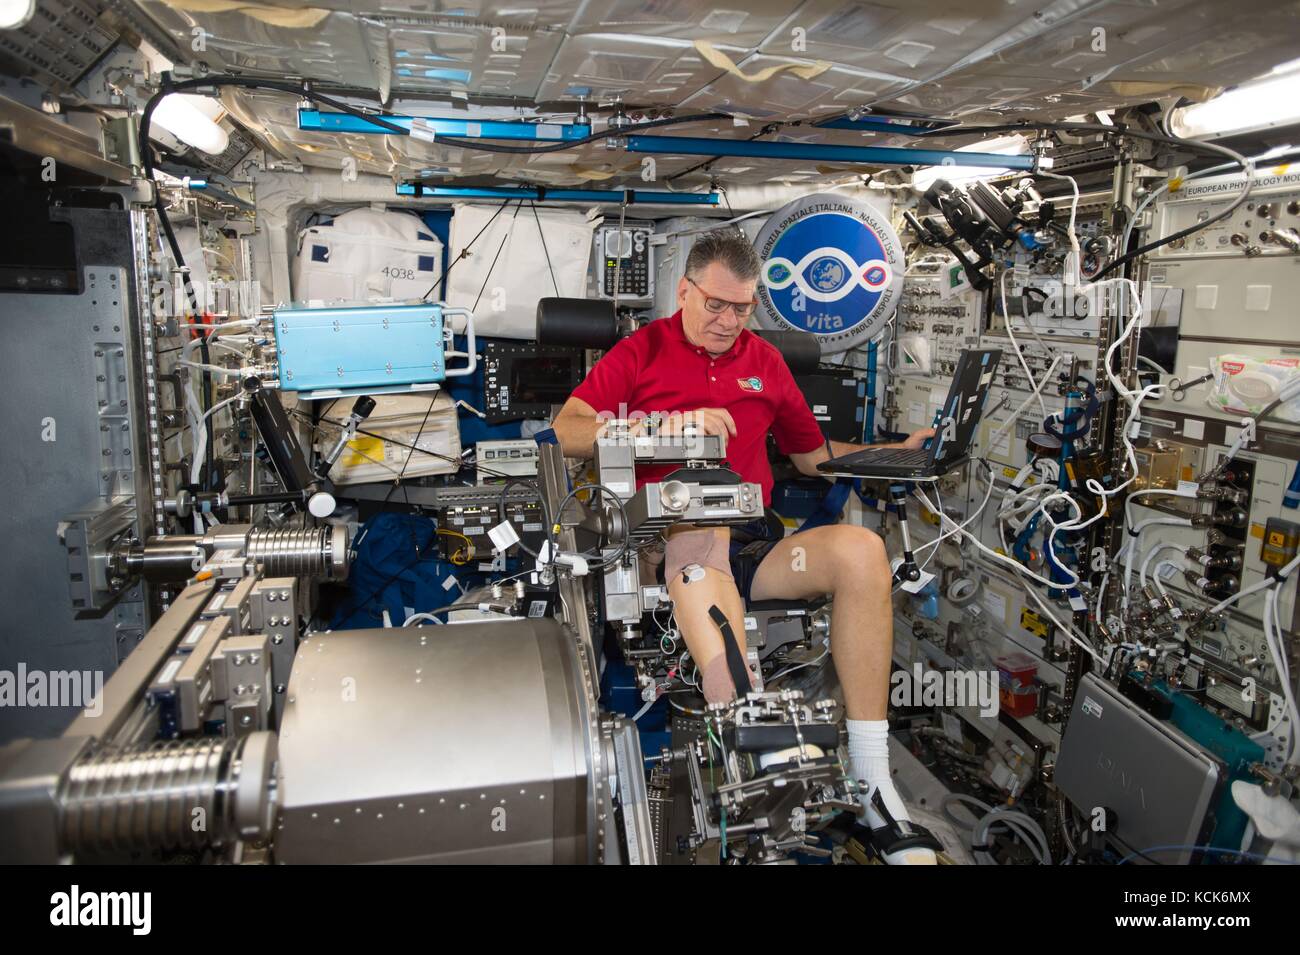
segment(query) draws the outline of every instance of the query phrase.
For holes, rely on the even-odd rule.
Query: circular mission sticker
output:
[[[758,320],[762,328],[808,332],[817,336],[823,353],[836,353],[866,342],[878,334],[895,311],[903,280],[904,266],[902,246],[887,218],[864,202],[829,193],[803,197],[772,214],[754,241],[763,265],[758,288]]]

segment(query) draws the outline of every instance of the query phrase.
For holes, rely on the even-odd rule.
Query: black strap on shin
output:
[[[709,608],[709,615],[722,633],[727,664],[734,683],[738,697],[743,697],[751,691],[752,687],[744,655],[732,628],[724,613],[715,604]]]

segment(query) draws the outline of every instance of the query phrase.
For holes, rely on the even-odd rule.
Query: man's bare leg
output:
[[[688,573],[667,573],[674,563],[667,560],[666,577],[669,595],[673,602],[676,622],[701,676],[701,688],[707,702],[721,702],[732,698],[736,692],[726,663],[724,642],[721,632],[709,615],[711,606],[717,606],[728,619],[742,655],[746,650],[743,605],[733,577],[717,567],[694,564]],[[667,547],[673,548],[672,537],[679,533],[711,534],[716,543],[713,553],[721,556],[715,563],[724,563],[731,532],[725,528],[682,528],[672,531]]]
[[[886,716],[893,629],[889,562],[882,539],[868,529],[836,524],[788,537],[776,545],[763,560],[755,576],[751,590],[754,599],[812,599],[825,595],[832,596],[831,647],[834,663],[844,693],[847,717],[853,720],[884,720]]]
[[[887,709],[893,635],[892,576],[883,540],[870,530],[846,524],[813,529],[784,539],[769,552],[757,571],[750,591],[754,599],[809,599],[826,594],[832,598],[831,653],[845,699],[851,772],[868,787],[863,800],[867,823],[874,830],[883,830],[888,824],[869,799],[877,790],[894,820],[909,822],[910,816],[892,781],[889,767]],[[920,848],[905,848],[886,854],[887,861],[897,864],[935,864],[934,851]]]

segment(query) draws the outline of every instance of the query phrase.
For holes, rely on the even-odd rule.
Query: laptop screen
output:
[[[1001,353],[1000,349],[962,350],[951,386],[940,413],[940,421],[935,425],[936,437],[931,443],[931,461],[939,463],[967,456],[988,396]]]

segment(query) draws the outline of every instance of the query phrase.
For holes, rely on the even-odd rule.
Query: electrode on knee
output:
[[[691,529],[674,534],[667,539],[665,546],[664,580],[670,582],[676,578],[685,583],[691,583],[704,578],[704,568],[712,568],[731,580],[732,576],[729,559],[729,539],[709,529]]]

